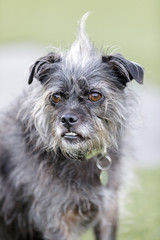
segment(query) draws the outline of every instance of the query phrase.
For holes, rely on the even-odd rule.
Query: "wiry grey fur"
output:
[[[29,85],[36,78],[33,84],[21,96],[14,105],[1,117],[0,132],[0,240],[74,240],[89,227],[94,227],[95,236],[97,240],[115,240],[118,217],[118,197],[123,185],[124,163],[122,158],[123,140],[125,129],[128,124],[128,117],[132,110],[131,104],[132,96],[125,86],[133,79],[141,84],[143,80],[143,68],[137,64],[129,61],[119,54],[105,55],[97,50],[88,38],[84,30],[84,25],[87,15],[84,15],[81,21],[78,38],[68,51],[63,52],[59,50],[37,60],[32,67],[29,79]],[[106,186],[102,186],[100,179],[100,171],[96,165],[96,158],[107,153],[112,159],[112,165],[108,173],[109,178]],[[100,93],[101,99],[95,102],[91,101],[90,96],[92,92]],[[60,97],[60,101],[56,104],[52,99],[53,93]],[[73,137],[67,137],[69,133]]]

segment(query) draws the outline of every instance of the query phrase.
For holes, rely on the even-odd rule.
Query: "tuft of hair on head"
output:
[[[97,49],[90,40],[85,30],[86,21],[88,17],[91,14],[88,12],[84,14],[79,23],[78,30],[77,38],[73,43],[67,54],[67,60],[70,60],[76,64],[81,63],[81,65],[85,64],[92,56],[92,60],[95,57],[97,57],[98,51]]]

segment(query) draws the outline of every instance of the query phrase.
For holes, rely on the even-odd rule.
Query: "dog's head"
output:
[[[143,71],[142,67],[135,63],[127,60],[120,54],[106,55],[101,54],[93,45],[89,40],[85,33],[84,29],[85,15],[81,21],[78,39],[73,44],[68,52],[52,52],[36,61],[32,67],[29,79],[29,84],[31,84],[34,78],[40,81],[41,89],[37,98],[38,101],[33,108],[33,117],[37,128],[41,137],[45,143],[46,148],[51,148],[55,150],[60,149],[63,154],[67,157],[75,159],[88,159],[102,152],[103,154],[111,145],[116,145],[118,136],[119,136],[125,121],[127,110],[126,87],[127,83],[134,79],[141,84],[143,81]]]

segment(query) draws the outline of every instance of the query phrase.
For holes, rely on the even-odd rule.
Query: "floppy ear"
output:
[[[31,84],[33,80],[34,77],[38,80],[43,84],[47,79],[46,79],[49,73],[53,73],[55,70],[55,63],[60,61],[60,58],[56,53],[52,52],[47,55],[37,60],[31,67],[30,75],[28,80],[28,84]]]
[[[129,61],[126,59],[120,54],[113,54],[115,55],[110,55],[102,57],[102,62],[105,62],[109,64],[112,68],[112,70],[114,73],[118,78],[121,83],[125,86],[126,86],[127,82],[132,81],[130,80],[135,79],[139,84],[143,84],[143,78],[144,72],[142,67],[136,63]]]

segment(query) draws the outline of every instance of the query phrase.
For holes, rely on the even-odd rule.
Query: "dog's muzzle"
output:
[[[72,141],[80,141],[84,140],[80,134],[76,132],[76,126],[74,126],[78,123],[79,119],[77,115],[73,113],[68,113],[64,114],[61,118],[61,122],[65,130],[62,135],[62,139],[63,137],[65,140]]]

